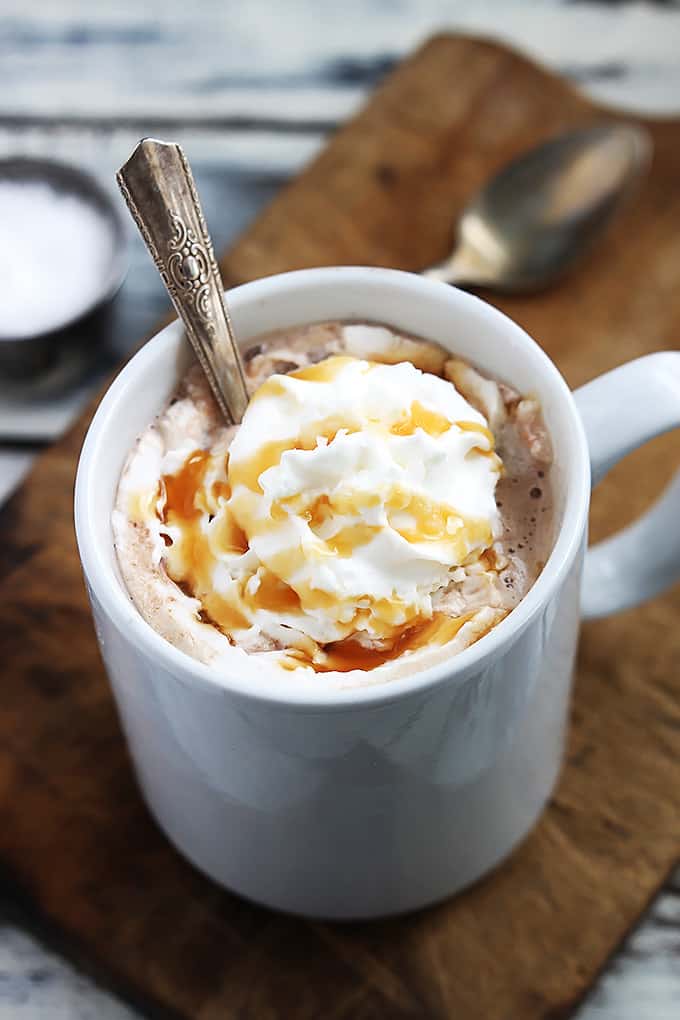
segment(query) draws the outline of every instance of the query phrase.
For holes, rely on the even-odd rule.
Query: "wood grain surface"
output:
[[[111,977],[176,1015],[207,1020],[230,1018],[461,1018],[552,1020],[568,1016],[605,961],[667,876],[680,851],[680,594],[677,590],[636,611],[584,628],[566,767],[558,791],[535,831],[509,862],[490,878],[443,906],[386,923],[331,926],[286,918],[249,905],[204,880],[171,849],[148,817],[135,787],[90,622],[72,533],[71,496],[76,459],[86,425],[85,419],[40,461],[26,484],[0,515],[0,625],[3,677],[0,711],[0,867],[20,884],[27,898]],[[563,128],[600,119],[603,115],[560,81],[496,45],[444,36],[435,38],[390,77],[368,106],[246,232],[222,263],[228,284],[300,266],[353,262],[417,269],[442,256],[449,243],[452,217],[489,173],[518,151]],[[680,121],[653,123],[656,159],[644,188],[593,256],[558,287],[537,297],[492,300],[533,333],[574,386],[614,365],[649,351],[674,347],[680,335],[680,192]],[[677,436],[657,440],[612,473],[595,495],[591,526],[598,537],[623,524],[646,504],[679,461]]]

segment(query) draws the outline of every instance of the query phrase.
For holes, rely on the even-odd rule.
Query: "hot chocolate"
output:
[[[140,437],[123,470],[112,521],[118,561],[132,600],[149,623],[169,641],[219,672],[247,668],[294,671],[302,682],[366,683],[421,669],[472,644],[500,622],[530,588],[549,552],[552,536],[549,439],[537,402],[484,375],[435,344],[372,324],[330,322],[294,328],[254,339],[244,356],[252,400],[240,427],[225,426],[198,367],[190,371],[161,415]]]

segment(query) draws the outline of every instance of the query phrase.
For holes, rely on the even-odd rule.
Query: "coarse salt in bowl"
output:
[[[0,341],[3,363],[20,362],[36,346],[35,339],[49,336],[56,345],[59,339],[52,335],[68,329],[113,297],[122,282],[126,266],[126,233],[119,212],[110,198],[89,175],[73,167],[47,160],[16,158],[0,162]]]

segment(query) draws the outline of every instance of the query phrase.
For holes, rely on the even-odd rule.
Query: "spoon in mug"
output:
[[[565,271],[595,240],[619,208],[648,163],[651,147],[648,134],[635,126],[607,125],[568,132],[523,154],[493,177],[462,213],[458,226],[458,242],[452,254],[443,262],[424,271],[423,275],[448,283],[517,292],[541,288]],[[147,138],[141,141],[117,175],[119,186],[177,311],[226,421],[240,423],[248,403],[243,365],[229,317],[220,274],[188,162],[179,145]]]
[[[141,141],[117,174],[117,180],[124,198],[160,274],[222,413],[228,423],[240,423],[248,403],[243,365],[227,309],[221,277],[190,167],[179,145],[146,138]]]
[[[603,125],[566,132],[520,155],[490,180],[464,210],[458,223],[456,248],[443,262],[423,271],[424,276],[455,285],[480,286],[506,292],[525,292],[542,288],[561,275],[593,244],[629,195],[651,159],[651,141],[647,132],[634,125]]]

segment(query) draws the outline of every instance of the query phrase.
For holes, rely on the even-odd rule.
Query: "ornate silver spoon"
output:
[[[243,367],[226,306],[222,281],[190,168],[180,145],[147,138],[141,141],[117,175],[118,183],[127,204],[161,276],[226,421],[240,423],[248,402]]]

